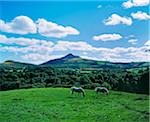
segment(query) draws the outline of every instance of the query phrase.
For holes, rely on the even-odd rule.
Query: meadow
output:
[[[103,94],[97,94],[92,90],[85,90],[87,95],[83,98],[80,94],[76,94],[70,95],[70,89],[66,88],[33,88],[31,89],[25,89],[5,91],[0,91],[0,121],[3,122],[136,122],[148,122],[150,113],[149,112],[149,96],[147,95],[129,93],[116,91],[110,91],[110,94],[107,96]]]

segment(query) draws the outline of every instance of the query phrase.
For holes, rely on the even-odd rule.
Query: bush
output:
[[[98,83],[92,83],[90,84],[82,85],[83,88],[90,89],[96,89],[94,88],[99,87],[102,86]]]
[[[4,81],[6,82],[2,82],[0,85],[0,90],[7,90],[18,89],[19,87],[19,83],[12,81],[14,82],[10,81],[12,82],[8,81]]]
[[[111,88],[110,84],[106,82],[105,82],[100,86],[105,87],[110,90]]]
[[[46,85],[46,83],[35,83],[31,86],[34,88],[44,88]]]

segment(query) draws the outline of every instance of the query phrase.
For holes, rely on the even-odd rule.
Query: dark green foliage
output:
[[[30,66],[16,67],[12,67],[12,65],[6,65],[2,66],[1,64],[0,69],[0,89],[2,90],[6,90],[22,88],[43,87],[66,87],[66,88],[70,87],[74,85],[77,86],[81,86],[85,88],[92,89],[93,89],[98,86],[104,86],[110,89],[122,91],[126,91],[131,92],[148,94],[149,92],[149,68],[145,68],[119,69],[106,69],[98,68],[94,70],[92,69],[70,69],[60,68],[62,69],[48,67],[38,66]]]

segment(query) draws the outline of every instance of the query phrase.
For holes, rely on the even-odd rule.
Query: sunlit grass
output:
[[[82,121],[87,122],[133,122],[148,122],[149,113],[148,108],[149,97],[146,95],[133,94],[122,92],[110,91],[110,94],[107,96],[100,94],[97,95],[93,90],[86,90],[86,96],[84,97],[78,94],[70,95],[70,89],[60,88],[36,88],[34,89],[27,89],[7,91],[0,92],[0,121],[3,122],[63,122],[78,122]]]

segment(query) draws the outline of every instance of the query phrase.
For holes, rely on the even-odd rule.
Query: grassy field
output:
[[[134,94],[122,92],[110,91],[110,94],[107,96],[100,94],[96,95],[93,90],[86,90],[86,97],[83,97],[77,94],[71,95],[70,93],[70,89],[58,88],[36,88],[34,89],[18,90],[6,91],[0,92],[0,122],[148,122],[149,120],[149,96],[145,95]]]

